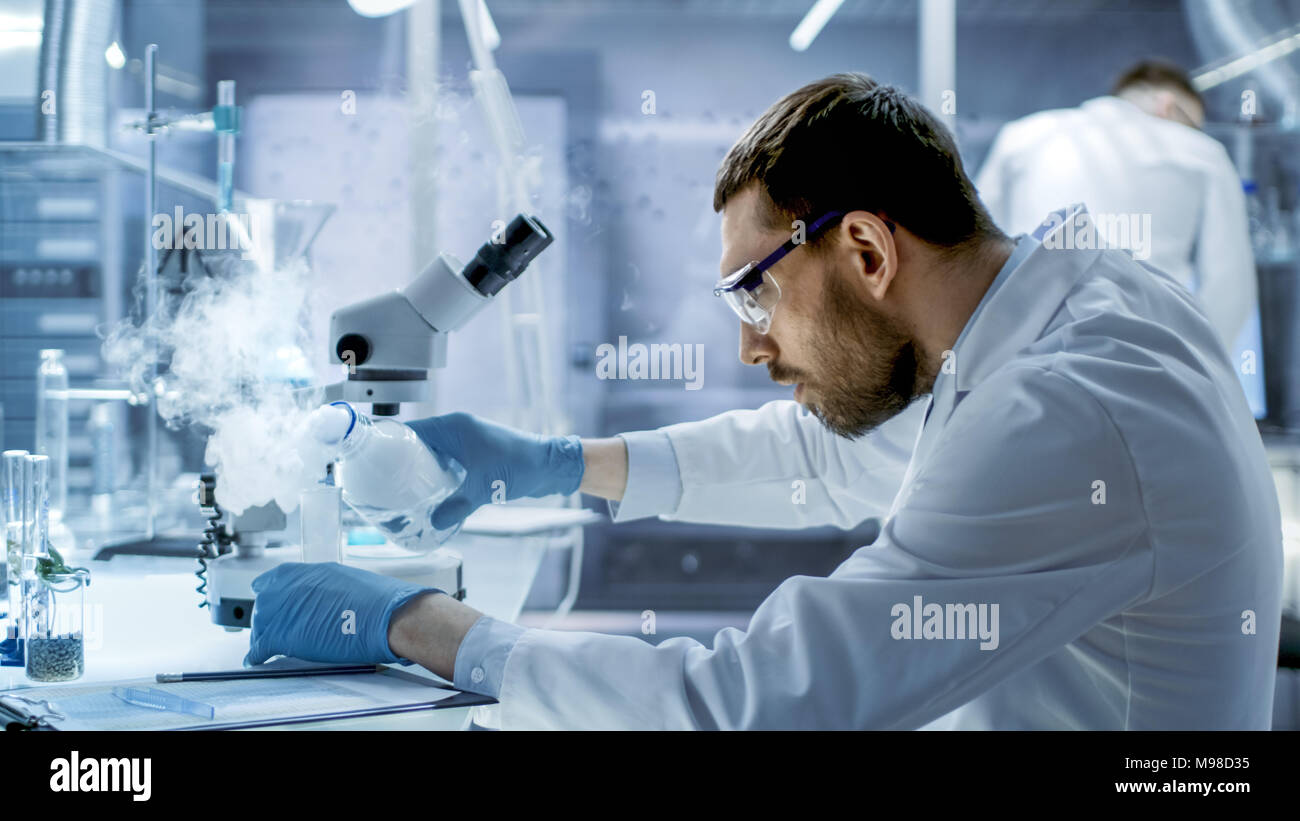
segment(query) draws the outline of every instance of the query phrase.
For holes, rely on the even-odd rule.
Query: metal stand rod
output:
[[[144,234],[147,260],[145,322],[152,322],[157,306],[157,250],[154,246],[152,224],[156,209],[157,180],[155,87],[156,83],[156,44],[149,44],[145,51],[145,101],[146,117],[145,130],[148,143],[148,167],[146,177],[146,194]],[[147,513],[145,537],[148,542],[155,538],[157,506],[158,423],[156,402],[157,352],[156,339],[150,336],[148,380],[149,400],[147,407],[145,468],[146,472]]]

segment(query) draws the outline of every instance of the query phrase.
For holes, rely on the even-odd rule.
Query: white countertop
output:
[[[248,630],[229,631],[211,622],[208,609],[199,607],[197,559],[132,556],[89,562],[72,555],[68,563],[89,566],[92,574],[86,593],[85,649],[86,671],[79,683],[153,677],[156,673],[238,669],[248,648]],[[491,616],[513,621],[517,619],[547,547],[540,537],[493,537],[460,535],[444,545],[463,555],[466,603]],[[398,729],[407,730],[462,729],[472,708],[448,708],[421,712],[290,725],[284,729]],[[32,686],[19,666],[0,668],[0,688]],[[271,553],[286,550],[286,560],[297,560],[297,547],[274,548]],[[428,674],[423,669],[412,665],[408,670]]]

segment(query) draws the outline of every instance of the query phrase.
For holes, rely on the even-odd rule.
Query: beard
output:
[[[769,373],[775,381],[801,381],[815,396],[807,404],[809,411],[833,434],[850,439],[857,439],[906,409],[915,399],[931,390],[935,376],[920,355],[910,335],[896,320],[858,299],[834,272],[828,272],[822,307],[823,320],[804,349],[817,353],[819,366],[811,381],[800,378],[800,372],[769,363]]]

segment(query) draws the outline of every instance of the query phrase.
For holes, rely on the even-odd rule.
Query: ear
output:
[[[872,298],[878,301],[883,299],[890,286],[898,268],[898,256],[892,224],[871,212],[859,210],[850,212],[843,217],[838,228],[842,243],[853,257],[852,269],[859,284],[867,289]]]
[[[1175,119],[1176,101],[1173,92],[1166,89],[1160,89],[1155,91],[1152,97],[1153,101],[1154,113],[1162,119]]]

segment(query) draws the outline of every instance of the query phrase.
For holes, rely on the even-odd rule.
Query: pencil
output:
[[[273,668],[269,669],[249,668],[237,670],[188,673],[164,673],[156,674],[156,681],[161,683],[170,682],[230,680],[290,677],[320,675],[360,674],[378,672],[385,668],[379,664],[366,664],[296,668]]]

